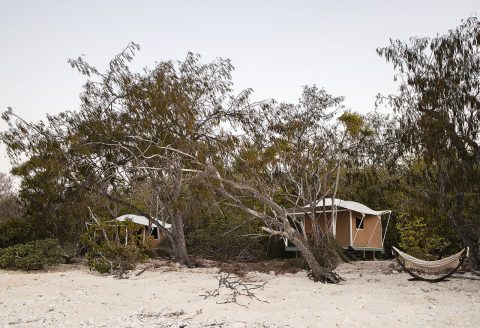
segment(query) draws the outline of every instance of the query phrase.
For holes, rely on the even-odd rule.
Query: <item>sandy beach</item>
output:
[[[347,280],[338,285],[315,283],[308,279],[305,272],[279,274],[251,272],[244,278],[251,283],[267,282],[264,288],[253,291],[258,300],[239,295],[237,303],[219,304],[228,297],[231,290],[221,288],[219,296],[206,298],[202,295],[217,288],[219,282],[215,277],[219,270],[215,268],[202,268],[190,269],[171,264],[149,269],[136,277],[142,266],[131,272],[126,280],[90,272],[83,266],[65,266],[56,271],[31,273],[0,271],[0,323],[2,327],[407,327],[475,327],[480,321],[480,277],[468,273],[458,274],[446,281],[435,284],[409,280],[407,273],[396,273],[389,261],[371,262],[359,262],[342,264],[336,271]]]

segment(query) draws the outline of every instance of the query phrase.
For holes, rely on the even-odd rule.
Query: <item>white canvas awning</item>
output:
[[[364,215],[373,215],[380,216],[387,213],[391,213],[391,210],[374,210],[370,208],[363,204],[357,202],[351,201],[347,201],[337,198],[336,197],[334,203],[331,198],[325,198],[324,200],[320,200],[316,205],[317,208],[325,206],[326,207],[331,208],[332,204],[339,208],[345,209],[353,211],[358,212]],[[295,215],[296,214],[302,214],[296,211]],[[307,208],[310,206],[305,206],[302,208]]]
[[[365,215],[375,215],[379,216],[386,213],[390,213],[392,210],[381,210],[377,211],[370,208],[363,204],[353,201],[346,201],[341,199],[335,198],[334,205],[338,207],[347,209],[358,212]],[[332,207],[332,198],[325,198],[325,206]],[[323,206],[323,199],[317,203],[317,207]]]
[[[126,219],[130,219],[134,223],[146,226],[150,226],[157,227],[155,224],[151,224],[149,220],[144,216],[137,215],[133,214],[126,214],[116,218],[117,221],[121,221],[122,222],[126,220]],[[163,221],[157,220],[161,225],[167,229],[171,229],[171,224],[165,223]]]

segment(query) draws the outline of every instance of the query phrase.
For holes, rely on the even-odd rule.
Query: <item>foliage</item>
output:
[[[266,251],[265,238],[258,238],[261,231],[261,223],[257,220],[246,218],[243,213],[234,212],[223,215],[210,216],[199,220],[198,224],[189,228],[186,235],[188,247],[193,254],[218,260],[254,260],[265,259]]]
[[[4,221],[9,219],[13,219],[20,218],[23,214],[23,207],[18,197],[14,191],[12,178],[6,174],[0,172],[0,225]]]
[[[413,155],[425,162],[429,169],[420,190],[412,183],[411,188],[417,194],[424,195],[417,201],[433,204],[441,217],[448,218],[462,242],[471,249],[470,260],[473,268],[480,269],[480,215],[478,211],[478,204],[480,197],[480,103],[480,23],[475,16],[464,20],[461,24],[444,35],[439,35],[433,38],[411,38],[408,44],[399,40],[392,40],[390,46],[378,49],[378,53],[391,63],[397,71],[396,79],[400,80],[398,94],[385,97],[388,102],[401,116],[398,137],[403,143],[407,162]]]
[[[304,229],[300,217],[290,215],[289,209],[307,205],[313,209],[317,209],[316,203],[324,197],[335,197],[338,185],[340,168],[347,149],[354,146],[357,134],[345,124],[334,124],[333,118],[343,108],[342,104],[343,98],[330,95],[323,89],[313,86],[304,88],[302,95],[297,104],[271,104],[257,108],[243,124],[239,143],[229,154],[231,159],[226,166],[219,167],[213,163],[208,168],[213,180],[219,182],[218,190],[231,206],[238,208],[263,222],[262,230],[272,236],[287,238],[299,249],[312,270],[315,281],[339,282],[339,278],[332,270],[338,259],[337,251],[325,252],[318,256],[334,257],[326,261],[333,265],[326,268],[321,266],[313,251],[317,248],[322,249],[333,236],[331,232],[334,220],[325,218],[327,229],[321,227],[321,211],[315,210],[315,219],[310,221],[312,228],[309,232]],[[363,120],[360,116],[352,115],[358,124],[363,125]]]
[[[38,270],[40,270],[63,262],[62,252],[57,240],[49,239],[45,240],[40,240],[25,244],[20,244],[6,248],[0,249],[0,268],[5,269]]]
[[[4,248],[18,244],[22,244],[32,240],[32,228],[28,221],[23,218],[12,218],[0,222],[0,248]]]
[[[79,253],[78,245],[69,242],[65,242],[60,245],[61,247],[61,255],[63,258],[66,264],[70,264],[74,262]]]
[[[345,125],[348,132],[353,135],[357,135],[361,134],[364,136],[371,136],[374,132],[365,125],[365,121],[360,114],[346,111],[337,119]]]
[[[29,123],[16,116],[10,107],[1,117],[10,125],[10,130],[0,133],[0,140],[6,145],[7,151],[14,166],[12,170],[13,175],[21,178],[20,188],[18,196],[23,204],[25,221],[31,227],[32,239],[54,238],[59,240],[76,242],[84,225],[82,219],[86,213],[85,194],[79,187],[73,184],[71,172],[68,163],[64,135],[59,131],[63,129],[62,123],[55,117],[48,116],[50,123],[48,127],[43,121],[36,124]]]
[[[81,231],[89,208],[98,215],[102,212],[102,204],[116,203],[125,209],[144,215],[154,224],[157,217],[173,225],[171,231],[163,230],[170,240],[177,261],[188,264],[189,260],[185,244],[184,227],[188,218],[194,215],[197,203],[214,203],[224,201],[209,190],[218,187],[218,176],[241,182],[264,196],[241,199],[244,208],[260,213],[283,208],[283,221],[267,220],[268,228],[285,237],[291,229],[284,208],[306,203],[313,204],[326,195],[336,195],[341,163],[347,148],[354,148],[356,137],[369,137],[361,116],[351,113],[344,115],[339,126],[331,122],[342,108],[343,97],[336,97],[315,86],[305,87],[297,104],[277,104],[271,101],[256,103],[249,102],[250,89],[233,96],[231,76],[233,68],[229,60],[220,59],[203,65],[198,55],[190,54],[182,62],[162,61],[152,69],[145,68],[141,73],[131,73],[129,64],[140,47],[132,42],[110,62],[106,71],[101,72],[80,58],[68,62],[88,79],[81,95],[81,109],[77,112],[66,112],[47,117],[47,121],[31,124],[19,119],[10,109],[2,116],[11,128],[0,135],[12,159],[16,162],[15,173],[22,177],[21,196],[26,205],[37,235],[52,235],[69,240]],[[106,260],[106,255],[118,251],[107,239],[108,248],[102,250],[96,242],[90,245],[94,257]],[[316,228],[311,237],[319,247],[322,238],[330,238],[313,219]],[[298,231],[296,241],[303,241],[302,251],[308,251],[306,232]],[[77,208],[81,216],[76,218]]]
[[[63,112],[54,116],[48,116],[46,122],[31,124],[19,119],[10,108],[2,117],[10,126],[10,130],[0,134],[0,139],[6,144],[8,153],[16,165],[14,171],[22,180],[20,197],[25,201],[28,214],[35,228],[46,227],[35,233],[40,236],[51,234],[61,239],[72,240],[82,232],[84,218],[88,217],[87,207],[99,214],[106,211],[102,204],[115,203],[130,211],[144,215],[153,223],[159,218],[173,225],[171,231],[164,230],[172,244],[176,259],[183,263],[189,263],[183,230],[193,197],[190,186],[199,175],[198,167],[192,164],[190,155],[200,160],[222,161],[218,152],[232,146],[234,137],[224,131],[226,125],[231,127],[248,116],[250,89],[233,96],[231,76],[233,68],[229,60],[219,59],[207,64],[200,63],[200,56],[189,53],[183,62],[161,61],[139,73],[132,73],[129,65],[140,46],[131,42],[122,52],[111,60],[106,71],[102,72],[89,64],[81,57],[68,62],[87,78],[81,97],[81,109],[77,112]],[[140,188],[146,189],[143,200],[134,192]]]
[[[112,273],[121,276],[127,271],[133,269],[137,263],[145,260],[152,254],[148,243],[149,239],[143,241],[143,235],[138,233],[138,226],[130,221],[122,222],[105,222],[104,220],[99,222],[101,224],[90,224],[87,230],[82,236],[82,245],[86,247],[87,251],[85,257],[90,268],[102,273]]]
[[[399,242],[413,253],[431,257],[440,249],[457,246],[457,236],[477,254],[480,238],[478,206],[480,202],[480,147],[479,143],[480,93],[479,22],[473,17],[446,35],[433,38],[412,38],[409,44],[397,40],[377,52],[397,68],[400,78],[399,93],[385,98],[400,116],[392,117],[375,113],[360,115],[343,107],[343,97],[334,96],[315,86],[305,86],[298,103],[250,102],[251,89],[234,96],[231,76],[233,68],[229,60],[219,59],[204,65],[198,55],[189,53],[183,62],[161,61],[139,73],[131,72],[129,65],[140,46],[131,43],[110,62],[106,71],[101,72],[80,58],[68,62],[86,78],[79,111],[48,116],[46,122],[28,123],[9,110],[2,115],[10,129],[0,134],[15,165],[13,173],[22,179],[18,198],[8,194],[9,203],[0,191],[0,216],[4,205],[21,204],[24,208],[23,219],[10,215],[0,225],[0,247],[46,237],[75,243],[84,231],[85,219],[92,213],[100,217],[114,217],[123,212],[143,214],[154,224],[159,219],[172,224],[172,230],[164,230],[178,262],[190,264],[186,246],[192,251],[222,259],[261,256],[264,248],[260,239],[251,239],[262,229],[277,238],[289,238],[302,251],[310,266],[316,268],[316,279],[323,275],[333,280],[337,278],[319,267],[331,269],[338,263],[337,249],[329,229],[321,229],[319,220],[314,220],[312,231],[307,233],[286,209],[307,205],[313,208],[324,197],[340,197],[366,203],[372,208],[393,208],[402,222],[388,232],[386,244]],[[100,225],[88,228],[83,238],[89,265],[100,272],[124,272],[143,259],[148,250],[135,234],[125,234],[115,223],[112,228],[102,221]],[[426,227],[436,232],[431,239],[425,234]],[[0,189],[9,182],[0,174]],[[333,227],[334,215],[326,224]]]
[[[139,246],[131,244],[126,245],[117,243],[104,243],[100,245],[96,245],[89,250],[86,255],[87,262],[90,267],[91,268],[101,273],[115,273],[113,274],[121,275],[127,271],[133,269],[137,263],[145,260],[148,256],[148,249],[139,247]]]
[[[422,217],[417,217],[407,220],[403,220],[397,223],[396,227],[400,235],[400,241],[399,245],[401,249],[411,255],[422,259],[429,260],[438,259],[440,255],[443,255],[443,251],[449,244],[446,239],[438,235],[427,225]]]

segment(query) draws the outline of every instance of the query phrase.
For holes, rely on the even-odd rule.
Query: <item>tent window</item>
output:
[[[158,229],[157,227],[153,227],[151,231],[151,235],[153,236],[155,240],[158,239]]]
[[[361,220],[363,219],[357,217],[356,220],[356,229],[364,229],[364,220]]]

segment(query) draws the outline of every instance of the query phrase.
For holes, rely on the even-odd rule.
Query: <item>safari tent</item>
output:
[[[153,240],[150,240],[150,245],[152,248],[156,248],[160,242],[166,238],[165,234],[154,224],[153,224],[144,216],[137,215],[133,214],[126,214],[116,218],[115,220],[122,222],[128,219],[140,227],[139,233],[141,233],[144,241],[150,236],[152,236]],[[168,230],[171,230],[171,225],[162,221],[157,220],[160,224]]]
[[[330,229],[337,242],[345,249],[352,248],[357,251],[369,252],[384,251],[384,241],[390,218],[391,210],[374,210],[361,203],[339,199],[325,198],[318,202],[313,210],[310,205],[289,210],[290,216],[294,216],[301,224],[307,235],[312,232],[312,216],[320,221],[320,226],[323,231]],[[296,247],[292,247],[285,241],[286,251],[296,251]],[[382,218],[386,218],[386,222],[382,222]],[[336,212],[336,217],[331,215]]]

